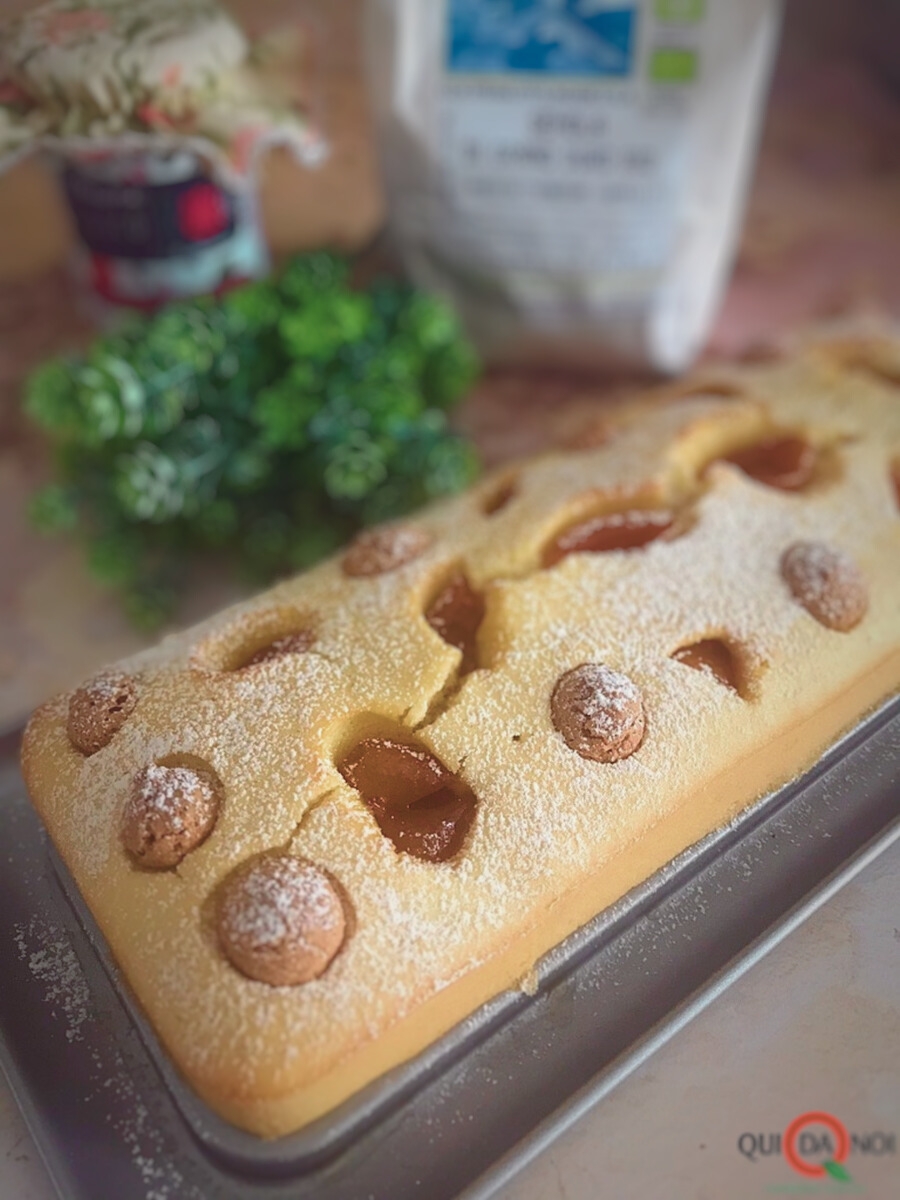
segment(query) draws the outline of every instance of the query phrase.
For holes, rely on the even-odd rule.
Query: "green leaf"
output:
[[[138,444],[133,453],[120,455],[116,461],[113,473],[113,489],[125,515],[132,520],[154,523],[160,523],[182,514],[188,499],[190,483],[185,478],[179,462],[173,457],[150,443]]]
[[[386,328],[391,328],[397,323],[404,308],[413,294],[412,288],[407,284],[388,277],[383,277],[375,280],[369,290],[374,311]]]
[[[300,359],[306,358],[321,362],[333,358],[341,347],[362,337],[372,317],[371,301],[363,294],[339,293],[319,297],[316,302],[283,316],[278,326],[286,349],[293,358]]]
[[[427,360],[423,347],[411,337],[405,334],[396,336],[387,344],[379,348],[366,365],[365,374],[361,382],[367,388],[376,392],[385,386],[413,390],[419,399],[419,408],[422,408],[421,391],[422,376]]]
[[[290,518],[283,512],[272,511],[251,522],[244,537],[243,548],[245,564],[253,575],[260,579],[270,577],[284,567],[292,544],[294,532]]]
[[[58,533],[70,531],[76,527],[78,519],[78,508],[75,494],[71,489],[59,484],[49,484],[36,493],[31,500],[29,508],[29,517],[34,526],[43,533]]]
[[[309,381],[308,372],[292,370],[286,377],[259,393],[253,414],[254,422],[259,426],[264,444],[275,449],[299,450],[308,445],[310,440],[309,425],[321,407],[322,399],[316,392],[307,390]]]
[[[171,617],[175,609],[176,593],[172,586],[162,583],[145,583],[126,591],[123,598],[124,607],[127,615],[135,627],[147,633],[154,633]]]
[[[444,409],[465,393],[477,363],[447,305],[394,280],[380,280],[365,290],[350,287],[350,262],[330,253],[298,255],[275,280],[248,285],[223,298],[173,304],[151,317],[137,317],[96,340],[85,354],[48,363],[33,373],[26,390],[26,409],[57,443],[58,482],[34,496],[31,516],[42,529],[83,531],[92,573],[121,593],[128,612],[143,628],[155,627],[172,613],[189,552],[208,547],[228,548],[259,582],[306,565],[334,550],[363,523],[395,515],[465,485],[478,467],[465,441],[450,433]]]
[[[307,526],[295,529],[287,549],[287,566],[294,571],[305,569],[336,551],[351,535],[352,527],[335,521],[323,522],[320,518]]]
[[[192,528],[203,542],[211,546],[225,546],[237,533],[240,523],[240,517],[237,505],[230,500],[218,498],[201,507],[193,519]]]
[[[424,477],[425,487],[430,498],[462,491],[476,478],[480,468],[480,463],[477,455],[471,446],[460,437],[449,436],[435,443],[427,455]]]
[[[446,303],[434,296],[423,293],[412,293],[399,316],[399,326],[427,353],[459,341],[459,326],[455,313]]]
[[[466,342],[460,339],[449,343],[435,351],[429,358],[424,368],[423,389],[428,402],[443,408],[450,407],[464,396],[477,378],[480,362],[473,348]]]
[[[364,433],[361,429],[345,442],[334,448],[329,454],[323,477],[326,493],[337,500],[359,500],[375,489],[387,476],[384,451]]]
[[[295,306],[313,302],[327,292],[344,290],[349,273],[349,266],[346,260],[327,252],[317,252],[297,257],[291,261],[281,274],[278,284],[281,294],[288,303]]]
[[[271,479],[273,468],[268,455],[262,447],[251,445],[244,449],[234,449],[225,467],[224,478],[227,485],[240,492],[250,492],[258,489]]]
[[[259,282],[247,285],[231,292],[224,298],[223,305],[226,313],[240,321],[244,328],[256,334],[275,327],[283,311],[283,303],[277,287],[270,282]]]
[[[88,563],[91,573],[101,582],[114,587],[122,587],[133,583],[139,576],[143,554],[143,543],[140,535],[133,531],[119,531],[96,536],[89,545],[88,556]]]
[[[834,1161],[825,1161],[823,1166],[827,1173],[836,1180],[844,1182],[851,1182],[851,1177],[842,1164]]]
[[[72,438],[78,435],[83,421],[72,371],[72,365],[62,360],[49,362],[36,369],[27,380],[25,391],[25,410],[29,416],[57,438]]]

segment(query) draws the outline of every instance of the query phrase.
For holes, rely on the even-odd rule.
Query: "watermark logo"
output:
[[[818,1110],[802,1113],[791,1121],[782,1133],[766,1133],[744,1132],[737,1138],[737,1150],[750,1162],[755,1163],[773,1157],[782,1157],[795,1175],[799,1175],[804,1182],[792,1185],[770,1185],[769,1191],[818,1191],[817,1185],[847,1186],[847,1192],[860,1189],[854,1187],[855,1180],[846,1164],[851,1155],[882,1157],[896,1155],[896,1133],[877,1131],[865,1133],[850,1132],[842,1121],[832,1113]]]
[[[814,1178],[823,1178],[827,1175],[842,1182],[850,1182],[851,1177],[843,1165],[850,1153],[850,1137],[844,1124],[832,1114],[814,1111],[801,1114],[789,1124],[784,1134],[783,1154],[790,1166],[801,1175]],[[823,1161],[819,1162],[810,1159],[809,1155],[823,1152],[830,1156]],[[822,1127],[826,1129],[827,1133],[819,1133]]]

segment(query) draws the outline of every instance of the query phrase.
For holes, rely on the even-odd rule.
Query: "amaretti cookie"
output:
[[[665,388],[613,411],[568,447],[503,470],[466,494],[364,535],[328,562],[98,675],[39,709],[24,736],[23,769],[32,798],[138,1000],[185,1079],[227,1120],[268,1138],[295,1130],[417,1052],[502,989],[518,986],[544,952],[689,845],[807,767],[847,728],[900,687],[900,349],[886,339],[813,345],[792,359],[725,369]]]

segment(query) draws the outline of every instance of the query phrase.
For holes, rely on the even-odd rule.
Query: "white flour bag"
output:
[[[779,0],[408,0],[367,0],[367,53],[389,203],[389,233],[412,279],[451,298],[483,352],[492,360],[648,364],[665,372],[683,369],[701,348],[730,267],[750,176],[780,17]]]

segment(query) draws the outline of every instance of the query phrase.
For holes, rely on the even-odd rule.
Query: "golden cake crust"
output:
[[[811,347],[793,359],[720,371],[715,381],[676,385],[604,417],[602,438],[504,470],[463,496],[432,506],[404,522],[402,545],[417,553],[393,555],[378,541],[378,573],[347,571],[341,556],[116,666],[133,684],[136,703],[105,745],[86,755],[67,734],[69,695],[38,709],[26,732],[22,763],[30,794],[136,995],[179,1069],[225,1118],[267,1137],[289,1132],[327,1111],[379,1073],[415,1053],[489,997],[522,979],[542,953],[681,850],[808,765],[840,732],[900,685],[900,509],[891,468],[900,458],[900,349],[886,341]],[[339,944],[323,942],[327,965],[306,983],[280,987],[242,974],[224,954],[217,924],[223,886],[258,855],[294,855],[331,880],[347,915]],[[336,766],[367,737],[412,741],[458,777],[479,803],[464,845],[450,862],[428,862],[398,850]],[[210,773],[222,786],[212,830],[170,870],[144,870],[125,849],[119,831],[133,778],[155,764],[183,764]],[[607,762],[578,753],[554,721],[552,699],[563,678],[588,663],[628,679],[640,699],[641,735],[630,690],[627,754]],[[791,546],[825,546],[855,590],[832,628],[814,616],[781,566]],[[639,549],[545,556],[565,531],[604,515],[666,511],[673,522]],[[815,450],[815,465],[796,491],[757,482],[727,456],[781,434],[800,437]],[[444,588],[461,576],[485,604],[471,670],[459,671],[464,654],[425,618]],[[692,665],[687,649],[714,644],[732,669],[735,687]],[[265,650],[297,632],[287,652]]]

